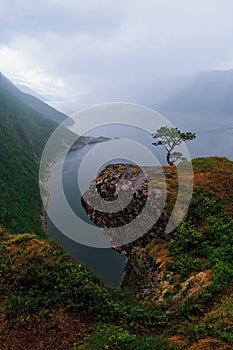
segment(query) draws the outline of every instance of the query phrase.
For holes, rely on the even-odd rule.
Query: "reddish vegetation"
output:
[[[91,324],[91,321],[82,317],[75,313],[76,314],[60,309],[58,310],[51,310],[51,315],[46,322],[44,319],[42,321],[38,315],[32,315],[29,320],[24,320],[23,315],[19,318],[10,321],[6,319],[5,315],[1,314],[0,337],[0,348],[3,350],[50,350],[54,349],[59,350],[64,350],[71,349],[74,345],[79,343],[87,333]]]
[[[225,201],[226,205],[226,209],[232,216],[233,210],[233,195],[232,197],[233,189],[233,163],[226,158],[215,157],[211,157],[207,158],[201,158],[193,161],[194,175],[194,185],[206,186],[213,191],[217,199],[221,199]]]
[[[88,317],[74,312],[63,307],[54,307],[31,314],[23,311],[13,317],[8,317],[5,311],[5,305],[7,301],[8,295],[0,297],[0,350],[50,350],[54,349],[59,350],[63,350],[72,349],[73,345],[79,343],[88,332],[92,322]],[[51,242],[38,239],[28,234],[18,235],[11,235],[0,228],[1,243],[5,248],[5,259],[3,263],[9,259],[12,263],[9,269],[0,275],[0,284],[6,287],[14,277],[14,274],[34,263],[38,261],[38,268],[44,264],[55,261],[56,257],[51,254]]]
[[[221,344],[218,340],[214,339],[206,338],[208,339],[202,339],[198,342],[194,344],[190,347],[190,350],[226,350],[231,350],[233,349],[229,346],[225,344],[226,345],[221,345]]]

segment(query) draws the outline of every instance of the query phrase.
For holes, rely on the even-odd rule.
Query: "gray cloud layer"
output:
[[[3,72],[19,80],[31,81],[32,87],[39,88],[43,91],[43,85],[47,85],[44,92],[52,91],[67,96],[71,94],[76,95],[82,100],[86,96],[90,96],[89,102],[93,102],[91,96],[104,94],[106,98],[121,98],[123,89],[126,94],[126,87],[140,91],[141,83],[145,89],[146,83],[163,76],[168,76],[179,73],[187,73],[208,69],[233,67],[233,23],[232,19],[233,5],[232,0],[199,0],[195,1],[179,0],[147,0],[143,1],[137,0],[116,1],[106,0],[91,1],[57,0],[42,0],[38,2],[27,0],[0,0],[0,62]],[[133,94],[132,90],[129,95]]]

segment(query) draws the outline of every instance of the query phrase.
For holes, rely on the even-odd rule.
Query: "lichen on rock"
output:
[[[208,264],[207,253],[202,251],[212,249],[208,237],[201,233],[194,235],[194,242],[188,240],[187,255],[184,247],[182,253],[190,265],[183,273],[173,267],[177,257],[172,250],[172,239],[178,237],[176,229],[168,235],[165,230],[166,226],[177,198],[178,188],[178,176],[176,167],[147,167],[142,170],[138,166],[130,164],[113,164],[106,167],[92,183],[82,199],[82,203],[88,215],[96,225],[100,227],[112,244],[113,249],[125,255],[127,259],[121,282],[121,288],[131,290],[137,299],[160,302],[176,303],[196,294],[212,281],[212,272]],[[209,227],[209,217],[223,213],[232,216],[231,208],[233,203],[232,199],[233,163],[225,158],[210,157],[205,159],[201,158],[193,161],[194,169],[194,195],[188,212],[185,219],[190,227],[191,232],[202,232],[205,227]],[[153,224],[147,231],[134,239],[134,232],[126,231],[129,239],[128,243],[120,245],[118,236],[119,230],[114,231],[115,228],[120,229],[124,235],[124,227],[137,218],[143,210],[148,201],[150,210],[145,221],[157,211],[160,212]],[[129,188],[134,190],[130,203],[125,203],[123,195],[120,204],[124,205],[121,211],[111,212],[98,210],[98,199],[95,206],[93,199],[96,195],[100,195],[107,203],[114,202],[118,198],[120,191],[127,192]],[[151,194],[148,185],[148,178],[152,178],[153,187]],[[196,256],[192,256],[192,251],[200,249]],[[220,178],[224,177],[227,181],[219,183]],[[190,262],[188,254],[189,250],[191,253]],[[166,191],[165,202],[164,199],[164,191]],[[185,236],[182,244],[185,246]],[[208,169],[208,176],[204,175]],[[223,205],[227,201],[227,208]],[[187,176],[184,171],[183,176]],[[144,221],[141,228],[143,230]]]

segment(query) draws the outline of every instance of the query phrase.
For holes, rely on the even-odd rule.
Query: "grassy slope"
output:
[[[211,280],[200,292],[177,304],[171,303],[171,295],[168,293],[163,303],[159,304],[154,302],[142,303],[119,291],[105,287],[90,271],[73,261],[53,242],[41,240],[31,235],[12,235],[1,229],[0,282],[1,300],[0,309],[1,315],[0,348],[9,349],[115,349],[233,349],[233,320],[232,249],[233,237],[232,233],[233,163],[223,158],[194,159],[195,181],[195,191],[188,215],[184,222],[175,233],[169,245],[169,251],[174,263],[169,260],[168,270],[173,269],[180,278],[187,273],[187,258],[192,271],[193,259],[203,259],[211,271]],[[180,263],[175,263],[181,256]]]

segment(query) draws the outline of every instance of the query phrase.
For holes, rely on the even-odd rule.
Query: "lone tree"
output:
[[[179,145],[183,143],[181,142],[186,142],[195,139],[196,137],[195,133],[187,132],[182,132],[176,128],[170,128],[166,126],[162,126],[161,128],[157,129],[156,133],[152,134],[153,138],[157,139],[157,142],[151,143],[156,146],[164,145],[166,149],[167,153],[166,159],[167,159],[168,164],[172,166],[176,161],[181,160],[181,161],[185,159],[185,158],[181,152],[174,152],[174,148]]]

